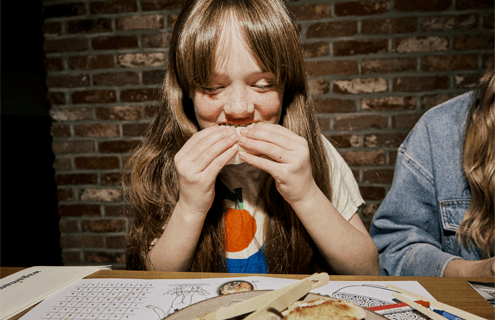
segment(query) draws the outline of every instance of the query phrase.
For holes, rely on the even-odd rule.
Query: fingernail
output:
[[[242,128],[240,129],[240,133],[241,135],[245,135],[247,133],[249,126],[246,128]]]

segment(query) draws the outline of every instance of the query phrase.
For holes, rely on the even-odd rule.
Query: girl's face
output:
[[[268,123],[279,123],[282,107],[283,88],[278,88],[275,77],[272,73],[262,70],[248,48],[238,29],[238,28],[224,28],[231,31],[223,32],[215,57],[215,72],[210,86],[197,89],[192,96],[196,118],[201,129],[217,125],[227,125],[242,126],[261,121]]]

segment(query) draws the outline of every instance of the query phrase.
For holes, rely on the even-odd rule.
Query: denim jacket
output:
[[[481,253],[475,248],[468,249],[459,245],[455,234],[470,204],[471,195],[461,164],[461,159],[465,124],[472,99],[472,91],[448,101],[426,112],[415,126],[398,150],[398,154],[392,187],[377,212],[372,222],[370,233],[377,247],[380,257],[380,275],[407,276],[443,276],[447,264],[454,259],[481,260]]]

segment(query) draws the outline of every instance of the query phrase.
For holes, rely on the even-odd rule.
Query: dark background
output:
[[[40,265],[61,265],[59,238],[56,187],[52,165],[54,158],[52,151],[50,130],[51,120],[48,114],[49,106],[46,99],[43,41],[41,29],[42,19],[42,1],[4,1],[1,8],[3,29],[1,42],[3,47],[1,59],[1,146],[0,163],[1,167],[0,216],[1,238],[0,265],[4,267],[10,266],[25,267]],[[12,18],[7,17],[12,14]]]

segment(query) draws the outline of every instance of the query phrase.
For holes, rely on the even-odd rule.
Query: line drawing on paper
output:
[[[205,297],[200,300],[204,300],[211,295],[205,290],[201,287],[209,284],[178,284],[176,285],[170,285],[174,288],[164,293],[164,295],[170,295],[175,296],[171,303],[169,308],[166,313],[166,316],[193,303],[193,298],[196,294]]]

